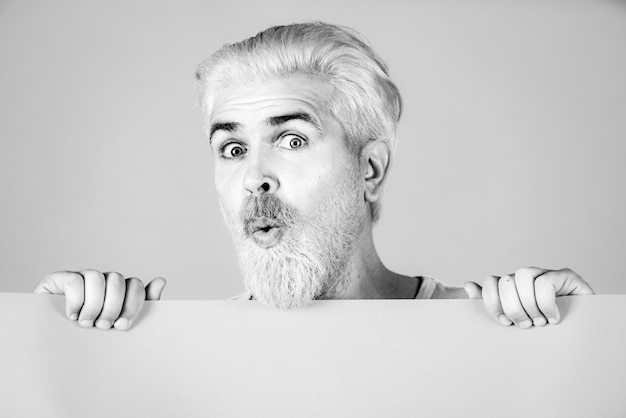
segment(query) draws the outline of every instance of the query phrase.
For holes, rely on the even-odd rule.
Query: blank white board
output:
[[[83,329],[64,317],[64,300],[61,296],[0,293],[0,417],[369,417],[626,417],[626,295],[611,295],[558,298],[563,321],[557,325],[525,330],[500,326],[485,313],[480,300],[444,300],[319,301],[300,311],[280,311],[247,301],[147,301],[140,318],[129,331]]]

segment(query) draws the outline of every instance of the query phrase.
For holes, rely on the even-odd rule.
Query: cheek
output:
[[[237,204],[238,204],[237,199],[240,193],[238,193],[238,189],[234,184],[236,176],[223,170],[216,169],[214,175],[214,185],[219,202],[223,209],[230,211],[236,210]]]
[[[341,181],[346,181],[335,172],[321,172],[310,173],[306,175],[302,173],[296,182],[289,184],[284,184],[283,191],[278,196],[291,206],[297,209],[304,217],[309,219],[318,218],[320,215],[319,211],[326,207],[327,202],[334,196]]]
[[[325,164],[320,164],[312,158],[305,161],[299,161],[295,163],[284,164],[280,170],[276,170],[275,173],[280,184],[277,196],[282,199],[288,204],[301,210],[306,211],[319,197],[323,196],[332,185],[332,166]]]

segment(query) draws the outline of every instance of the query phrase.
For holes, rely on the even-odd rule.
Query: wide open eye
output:
[[[279,141],[278,146],[282,148],[291,149],[297,149],[303,147],[307,141],[303,138],[299,136],[292,134],[287,134],[282,137]]]
[[[233,142],[232,143],[228,143],[224,145],[221,149],[221,153],[222,157],[227,158],[236,158],[240,157],[247,152],[247,149],[239,143]]]

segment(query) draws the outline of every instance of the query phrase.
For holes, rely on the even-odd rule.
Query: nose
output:
[[[250,154],[247,160],[248,164],[243,181],[243,186],[247,192],[254,196],[258,197],[265,193],[275,193],[280,185],[277,178],[269,169],[270,165],[268,160],[262,155],[258,154],[254,156]]]

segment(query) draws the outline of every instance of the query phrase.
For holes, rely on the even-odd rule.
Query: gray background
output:
[[[218,5],[213,1],[0,1],[0,291],[28,292],[43,275],[55,270],[91,268],[116,271],[148,280],[158,275],[168,278],[167,299],[220,299],[239,293],[241,286],[233,248],[221,218],[212,185],[212,155],[203,136],[193,77],[196,65],[224,43],[241,40],[270,25],[318,19],[350,26],[364,33],[388,64],[406,102],[395,166],[386,190],[382,218],[374,233],[382,259],[391,269],[407,274],[428,274],[455,285],[533,265],[549,268],[570,267],[582,274],[599,293],[626,293],[626,284],[622,272],[626,232],[625,149],[626,129],[626,3],[611,1],[410,1],[360,2],[228,1]]]

